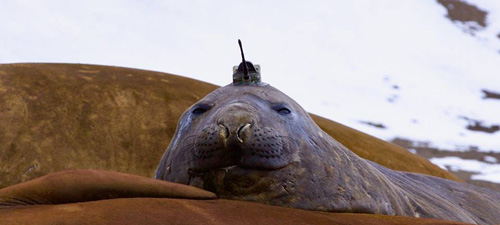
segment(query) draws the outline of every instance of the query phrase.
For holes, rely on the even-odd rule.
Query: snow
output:
[[[484,161],[486,162],[493,163],[493,164],[498,162],[498,161],[495,157],[489,156],[484,156]]]
[[[498,165],[493,167],[488,167],[486,168],[487,170],[481,174],[475,175],[472,176],[471,179],[476,180],[483,180],[491,182],[500,183],[500,166]]]
[[[471,179],[476,180],[484,180],[486,181],[500,183],[500,164],[493,164],[481,162],[476,160],[466,159],[462,159],[458,157],[445,157],[441,158],[431,158],[430,161],[444,169],[448,169],[452,171],[466,171],[476,173],[478,173],[471,176]]]
[[[397,137],[426,142],[435,147],[453,150],[466,150],[473,145],[484,151],[500,151],[500,132],[490,134],[464,129],[470,123],[462,117],[483,121],[487,124],[500,124],[500,100],[482,100],[482,89],[500,92],[500,80],[496,77],[500,72],[500,40],[497,36],[500,32],[500,2],[493,0],[474,0],[469,2],[489,12],[487,28],[470,35],[462,30],[463,25],[449,21],[446,17],[446,9],[435,1],[366,0],[362,1],[291,0],[285,1],[236,1],[232,0],[206,1],[199,0],[177,1],[104,1],[91,0],[83,2],[58,0],[40,1],[4,1],[0,10],[0,63],[29,62],[63,62],[114,65],[160,71],[183,75],[220,85],[230,84],[232,66],[239,64],[239,51],[236,40],[242,38],[247,59],[262,66],[263,81],[276,87],[294,98],[307,110],[387,140]],[[364,121],[383,124],[387,129],[379,129],[359,122]]]

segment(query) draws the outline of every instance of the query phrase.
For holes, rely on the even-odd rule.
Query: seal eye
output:
[[[284,107],[280,108],[276,110],[279,114],[284,115],[290,114],[292,112],[287,108]]]
[[[191,112],[196,115],[200,115],[206,112],[208,110],[201,108],[196,108]]]
[[[212,107],[210,106],[205,104],[201,104],[196,106],[195,106],[192,111],[192,113],[196,115],[200,115],[204,113],[210,109]]]
[[[281,103],[276,103],[278,104],[273,104],[272,109],[274,110],[281,115],[287,115],[291,113],[291,110],[285,105]]]

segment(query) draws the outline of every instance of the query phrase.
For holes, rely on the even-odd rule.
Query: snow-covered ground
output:
[[[500,164],[495,164],[498,160],[493,160],[489,163],[482,162],[475,160],[466,159],[462,159],[458,157],[445,157],[441,158],[431,158],[430,161],[438,165],[444,169],[449,169],[452,171],[466,171],[475,173],[477,174],[472,175],[471,179],[476,180],[483,180],[493,182],[500,183]]]
[[[500,124],[500,99],[483,99],[483,89],[500,94],[500,0],[471,0],[467,2],[487,12],[485,29],[474,22],[453,22],[446,17],[447,9],[436,1],[411,0],[407,1],[390,0],[338,1],[319,0],[305,1],[294,0],[258,1],[220,0],[212,1],[195,0],[179,1],[63,1],[21,1],[3,1],[0,10],[0,63],[29,62],[64,62],[112,65],[138,68],[179,74],[221,85],[230,84],[232,67],[241,61],[236,39],[242,39],[247,59],[262,66],[263,81],[271,84],[294,98],[307,110],[387,140],[397,137],[427,143],[435,148],[464,151],[475,145],[480,151],[500,152],[500,131],[489,133],[467,129],[478,121],[482,127],[493,128]],[[499,173],[497,168],[495,178],[489,181],[498,181]],[[478,30],[466,30],[472,26]],[[379,128],[368,124],[380,124]]]

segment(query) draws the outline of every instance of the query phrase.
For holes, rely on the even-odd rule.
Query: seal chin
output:
[[[250,167],[246,167],[241,165],[234,165],[212,169],[204,171],[199,171],[189,170],[189,185],[204,189],[216,193],[219,197],[232,198],[239,196],[246,196],[266,192],[274,181],[272,181],[273,174],[279,171],[286,169],[290,164],[278,168],[268,169],[258,169]]]

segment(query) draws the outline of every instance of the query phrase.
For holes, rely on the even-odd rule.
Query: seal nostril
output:
[[[219,124],[219,135],[224,139],[222,140],[227,140],[229,137],[229,130],[225,125],[221,124]]]
[[[247,137],[244,137],[248,134],[247,133],[248,128],[252,125],[248,123],[246,123],[246,124],[240,127],[239,128],[237,131],[237,137],[240,142],[243,143],[245,138]]]

